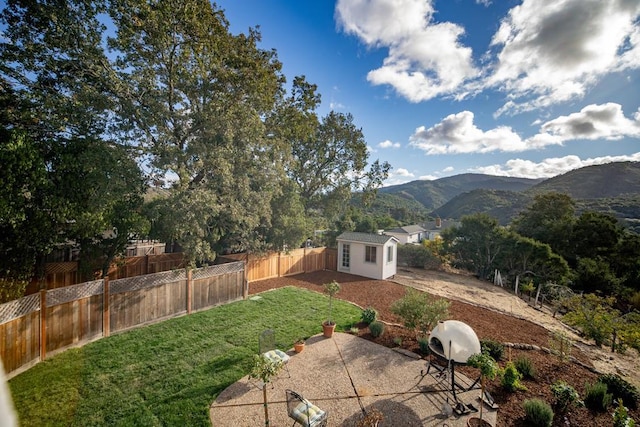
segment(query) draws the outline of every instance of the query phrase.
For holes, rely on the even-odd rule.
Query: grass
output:
[[[175,425],[210,426],[208,408],[221,391],[249,373],[252,356],[257,353],[259,332],[267,328],[275,329],[278,348],[289,349],[300,336],[307,337],[321,332],[321,323],[327,317],[328,297],[302,289],[288,287],[260,294],[261,299],[236,302],[191,315],[173,319],[99,340],[80,348],[68,350],[39,364],[12,379],[9,383],[21,426],[171,426]],[[343,301],[333,299],[333,314],[340,330],[346,330],[359,319],[362,310]]]

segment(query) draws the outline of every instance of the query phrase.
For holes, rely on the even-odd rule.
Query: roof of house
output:
[[[382,245],[386,243],[390,240],[398,241],[395,237],[391,236],[375,234],[370,233],[354,232],[344,232],[338,236],[336,240],[350,241],[354,242],[367,243],[378,244]]]
[[[385,233],[402,234],[410,234],[408,235],[424,232],[425,230],[424,228],[418,225],[410,225],[408,226],[407,226],[386,230]]]
[[[453,220],[441,220],[441,224],[439,228],[438,226],[437,228],[436,221],[430,221],[426,223],[423,224],[425,231],[441,231],[445,229],[449,228],[453,226],[457,226],[461,223],[460,222]]]

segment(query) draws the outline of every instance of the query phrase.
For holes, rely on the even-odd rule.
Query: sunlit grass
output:
[[[268,328],[275,329],[279,348],[290,349],[297,338],[321,333],[321,322],[327,318],[328,298],[320,294],[296,288],[284,288],[260,294],[261,299],[241,301],[105,338],[78,349],[69,350],[33,367],[9,381],[21,426],[97,426],[101,425],[152,426],[182,425],[209,426],[208,407],[221,391],[248,373],[252,355],[257,352],[259,332]],[[343,301],[333,299],[333,314],[340,330],[346,330],[359,319],[362,310]]]

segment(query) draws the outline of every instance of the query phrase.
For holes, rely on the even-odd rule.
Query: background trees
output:
[[[0,20],[6,28],[0,41],[1,156],[6,167],[0,176],[3,184],[0,251],[7,262],[0,276],[22,278],[32,274],[35,260],[41,260],[57,243],[73,241],[81,247],[81,262],[88,277],[96,269],[106,271],[106,265],[136,235],[147,235],[181,245],[191,264],[211,260],[221,251],[253,250],[298,246],[316,228],[326,228],[339,216],[355,189],[368,194],[384,181],[390,165],[375,163],[368,169],[366,143],[351,114],[332,112],[320,120],[315,111],[321,101],[316,86],[296,77],[288,96],[276,51],[257,48],[261,33],[251,28],[246,34],[232,35],[223,11],[206,0],[110,0],[61,2],[9,0],[0,13]],[[143,209],[143,198],[150,184],[159,189]]]

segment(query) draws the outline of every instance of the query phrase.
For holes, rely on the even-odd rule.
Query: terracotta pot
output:
[[[305,347],[305,343],[303,342],[299,342],[301,343],[295,343],[294,346],[294,351],[297,353],[299,353],[303,351]]]
[[[335,329],[336,325],[335,323],[329,324],[328,322],[324,322],[322,326],[323,326],[323,333],[324,337],[329,338],[331,338]]]
[[[491,427],[491,424],[487,421],[483,419],[481,419],[477,417],[471,417],[467,419],[467,426],[470,427]]]

